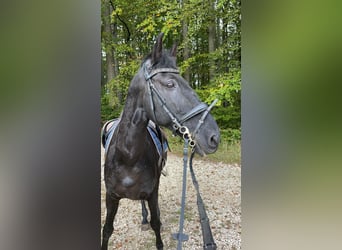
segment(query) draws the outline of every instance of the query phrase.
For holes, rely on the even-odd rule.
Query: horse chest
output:
[[[126,188],[129,188],[135,185],[136,183],[136,182],[133,178],[129,176],[125,176],[121,181],[121,185]]]
[[[134,167],[130,169],[124,168],[120,168],[113,172],[113,174],[111,178],[112,188],[110,188],[115,195],[121,198],[127,198],[135,200],[147,199],[156,187],[156,182],[151,174],[147,171],[143,171],[139,168]]]

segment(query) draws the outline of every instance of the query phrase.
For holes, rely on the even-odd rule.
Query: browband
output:
[[[179,70],[170,68],[158,68],[153,70],[148,74],[145,73],[145,79],[148,80],[152,78],[154,76],[159,73],[174,73],[179,74]],[[146,70],[145,72],[147,72]]]

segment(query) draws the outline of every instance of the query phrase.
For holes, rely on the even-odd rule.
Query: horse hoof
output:
[[[142,224],[141,227],[141,231],[145,231],[149,230],[150,226],[150,224],[148,223],[144,224]]]

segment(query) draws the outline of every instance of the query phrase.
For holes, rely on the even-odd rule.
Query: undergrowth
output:
[[[214,162],[221,162],[229,164],[241,164],[241,144],[239,139],[232,139],[225,136],[226,131],[221,131],[221,138],[220,143],[218,149],[215,153],[207,155],[205,158]],[[164,129],[165,134],[166,133],[171,152],[177,155],[182,156],[183,152],[184,141],[181,137],[177,136],[173,136],[170,130]]]

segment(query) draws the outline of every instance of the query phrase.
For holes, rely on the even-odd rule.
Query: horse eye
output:
[[[170,88],[174,88],[175,86],[175,82],[174,81],[170,79],[170,80],[167,81],[165,85],[166,85],[166,87]]]

